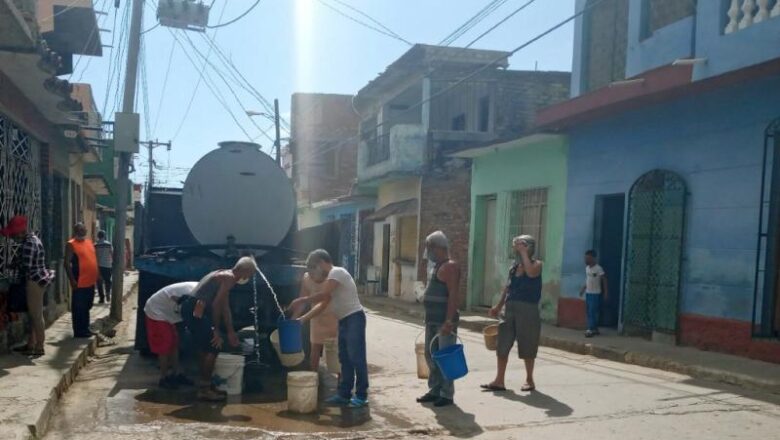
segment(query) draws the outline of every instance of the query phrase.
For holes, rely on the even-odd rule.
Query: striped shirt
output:
[[[34,233],[28,233],[22,246],[21,252],[17,258],[17,267],[20,271],[19,274],[22,279],[27,279],[45,287],[49,285],[53,279],[54,273],[46,267],[44,247],[40,239]]]
[[[112,268],[112,259],[113,247],[110,241],[104,240],[100,240],[95,243],[95,248],[98,262],[98,266],[104,268]]]

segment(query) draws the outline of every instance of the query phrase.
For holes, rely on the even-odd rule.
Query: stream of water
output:
[[[256,364],[260,365],[260,351],[259,347],[260,341],[260,322],[259,298],[257,286],[257,277],[256,275],[252,277],[253,290],[255,329],[254,352]],[[271,293],[277,308],[282,316],[284,316],[284,310],[280,304],[276,293],[271,284],[263,272],[258,267],[257,272],[264,281]]]

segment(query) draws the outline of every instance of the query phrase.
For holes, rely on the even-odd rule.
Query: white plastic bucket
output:
[[[341,371],[341,367],[339,359],[338,342],[337,338],[329,338],[324,341],[324,350],[326,363],[328,372],[334,374],[339,374]]]
[[[294,367],[300,364],[304,361],[305,357],[305,353],[303,351],[296,353],[288,354],[282,353],[280,347],[278,330],[274,330],[270,335],[269,338],[272,345],[283,366],[290,368],[290,367]]]
[[[245,360],[244,355],[227,354],[223,353],[218,355],[215,366],[215,375],[222,380],[218,388],[228,393],[228,395],[237,395],[242,393],[243,385],[243,376]]]
[[[417,370],[417,375],[419,379],[427,379],[429,376],[429,368],[427,362],[425,358],[425,345],[424,341],[419,343],[418,339],[422,333],[420,333],[417,337],[415,341],[415,350]]]
[[[315,372],[305,372],[288,372],[287,379],[288,411],[304,414],[315,412],[317,408],[318,398],[318,374]]]

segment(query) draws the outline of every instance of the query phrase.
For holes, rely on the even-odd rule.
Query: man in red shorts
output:
[[[182,374],[179,368],[178,350],[179,340],[176,324],[182,321],[179,304],[184,297],[191,295],[198,283],[194,282],[183,282],[170,285],[160,290],[150,297],[144,308],[148,341],[151,351],[158,356],[160,367],[160,375],[159,386],[164,389],[175,389],[182,385],[194,385],[193,381]]]

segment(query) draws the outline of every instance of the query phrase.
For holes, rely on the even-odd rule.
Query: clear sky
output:
[[[279,98],[281,115],[289,120],[290,95],[295,92],[341,93],[353,94],[409,48],[408,44],[357,24],[327,7],[325,3],[374,26],[379,27],[344,4],[357,8],[412,43],[437,44],[488,4],[489,0],[261,0],[258,6],[236,23],[217,29],[209,29],[207,33],[252,86],[269,101]],[[159,169],[155,172],[158,183],[180,187],[189,167],[223,140],[247,140],[247,136],[219,101],[224,102],[247,133],[270,152],[271,142],[262,132],[272,136],[271,122],[260,115],[250,122],[243,109],[264,111],[261,101],[227,76],[228,68],[215,50],[209,52],[208,40],[197,32],[173,31],[164,27],[156,27],[156,0],[146,0],[143,29],[152,29],[144,34],[144,68],[140,74],[139,91],[136,109],[142,116],[142,139],[173,140],[171,152],[161,148],[154,152]],[[104,48],[103,58],[76,58],[76,69],[70,81],[92,83],[98,108],[103,108],[107,97],[105,117],[112,120],[116,106],[118,65],[123,73],[126,61],[124,52],[119,53],[123,19],[129,0],[122,0],[119,9],[114,9],[114,0],[94,0],[96,9],[109,13],[99,18],[100,27],[114,32],[101,32],[102,42],[115,48]],[[574,13],[574,0],[537,0],[472,46],[476,48],[504,50],[513,49]],[[521,51],[510,60],[510,69],[571,70],[573,25],[569,24]],[[451,45],[465,45],[529,0],[504,0],[499,8]],[[233,19],[248,9],[256,0],[214,0],[210,21],[212,25]],[[211,68],[202,69],[204,62],[190,45],[190,41],[215,66],[222,71],[235,91],[235,96]],[[137,158],[134,180],[143,181],[147,176],[146,151]],[[205,76],[195,92],[201,71],[208,72],[209,80]],[[186,49],[185,53],[175,41],[173,33]],[[208,84],[215,88],[219,99],[209,90]],[[185,116],[186,108],[192,98],[191,110]],[[148,95],[148,105],[144,105],[143,95]],[[187,52],[198,67],[193,66]]]

